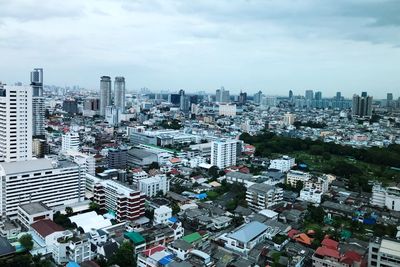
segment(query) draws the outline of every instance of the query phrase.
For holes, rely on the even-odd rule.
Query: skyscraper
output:
[[[262,93],[263,92],[259,91],[253,96],[253,100],[255,104],[261,104],[262,94]]]
[[[293,91],[291,90],[289,90],[289,99],[292,99],[293,97]]]
[[[0,84],[0,162],[10,162],[31,160],[32,156],[32,88],[29,86],[8,86]]]
[[[100,116],[105,116],[106,107],[112,104],[111,97],[111,78],[108,76],[103,76],[101,77],[100,86]]]
[[[246,92],[242,92],[241,90],[239,97],[239,101],[238,99],[239,104],[245,104],[247,101],[247,94]]]
[[[313,90],[306,90],[305,93],[305,98],[308,100],[312,100],[314,99],[314,95]]]
[[[115,77],[114,88],[114,105],[118,108],[119,108],[121,112],[124,112],[125,110],[125,78],[123,77]]]
[[[362,92],[361,98],[359,95],[355,94],[353,95],[352,106],[352,113],[353,115],[362,117],[367,116],[371,116],[372,114],[372,100],[373,100],[372,96],[368,96],[366,92]]]
[[[230,102],[230,95],[229,90],[225,90],[224,87],[220,87],[222,88],[216,90],[216,102],[219,102],[226,103]]]
[[[322,100],[322,92],[321,91],[317,91],[315,94],[315,100]]]
[[[392,101],[393,99],[393,94],[391,93],[387,93],[387,101]]]
[[[342,100],[341,92],[337,92],[336,95],[336,100],[338,101]]]
[[[32,136],[43,136],[45,133],[45,101],[43,95],[43,69],[39,68],[35,68],[31,73],[31,77],[30,77],[32,89]]]

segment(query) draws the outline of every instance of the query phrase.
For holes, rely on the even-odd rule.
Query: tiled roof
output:
[[[56,223],[49,219],[44,219],[46,220],[41,220],[31,224],[31,227],[43,237],[45,237],[55,232],[62,231],[64,231],[64,228]]]

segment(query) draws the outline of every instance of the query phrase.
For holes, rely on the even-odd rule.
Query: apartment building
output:
[[[295,170],[291,170],[287,173],[286,182],[286,183],[292,185],[290,186],[296,187],[296,186],[299,181],[303,183],[303,186],[307,180],[308,181],[311,177],[311,174],[309,173]]]
[[[164,194],[169,191],[170,187],[170,182],[166,175],[157,175],[155,176],[139,180],[138,183],[138,187],[140,191],[148,197],[152,197],[156,196],[158,192],[162,192]]]
[[[373,267],[395,267],[400,266],[400,241],[384,238],[376,238],[372,243],[371,241],[369,245],[368,262],[368,266]]]
[[[236,165],[237,151],[237,142],[236,140],[224,139],[220,139],[220,140],[212,142],[211,157],[211,164],[216,166],[221,169],[232,166]]]
[[[62,135],[62,151],[75,150],[75,151],[79,150],[79,143],[80,145],[79,134],[76,132],[69,132],[67,133]]]
[[[121,222],[124,221],[131,221],[139,218],[139,217],[144,215],[144,194],[138,191],[132,189],[124,185],[112,180],[99,180],[94,186],[94,202],[98,204],[102,209],[111,210],[115,212],[117,221]]]
[[[247,189],[246,194],[246,200],[250,208],[257,211],[261,210],[266,209],[281,202],[283,199],[283,189],[281,188],[265,184],[254,184]]]
[[[286,172],[290,170],[294,165],[295,167],[295,158],[293,158],[288,156],[284,156],[278,159],[271,160],[270,164],[269,169],[274,169],[278,170],[282,172]]]
[[[80,166],[82,171],[85,173],[92,174],[90,175],[95,175],[96,159],[95,161],[94,155],[91,155],[76,151],[77,150],[68,150],[63,153],[69,160],[70,160],[74,162],[79,166]]]

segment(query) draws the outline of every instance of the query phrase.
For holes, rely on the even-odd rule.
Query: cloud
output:
[[[331,93],[342,87],[350,96],[358,88],[380,91],[387,88],[396,88],[400,81],[394,70],[398,70],[400,36],[398,34],[399,18],[399,5],[397,1],[348,0],[344,1],[331,0],[325,1],[231,0],[123,0],[15,1],[0,0],[0,56],[9,66],[0,66],[1,80],[15,81],[25,79],[31,68],[41,66],[45,68],[47,82],[57,84],[78,84],[97,89],[99,75],[125,75],[132,88],[148,87],[156,89],[171,88],[200,88],[211,90],[222,85],[237,91],[248,87],[251,91],[273,88],[276,93],[295,88],[324,88]],[[378,77],[375,81],[370,77]]]

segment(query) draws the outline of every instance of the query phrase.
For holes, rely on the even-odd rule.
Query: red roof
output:
[[[165,250],[165,247],[161,245],[157,245],[159,246],[153,247],[151,248],[143,251],[143,252],[146,256],[150,256],[157,252],[159,252]]]
[[[321,245],[325,246],[325,247],[337,250],[339,243],[336,241],[329,238],[325,238],[321,243]]]
[[[48,219],[44,219],[31,224],[31,227],[43,237],[43,238],[55,232],[60,231],[64,231],[64,228],[57,224],[52,221],[53,220]]]
[[[325,257],[325,256],[334,258],[339,259],[340,259],[340,256],[339,251],[326,247],[320,247],[314,252],[317,254],[321,256]]]
[[[340,261],[342,262],[350,265],[354,263],[355,262],[361,262],[362,258],[363,257],[359,254],[353,251],[347,251],[342,257]]]
[[[299,231],[295,229],[291,229],[288,233],[288,237],[290,238],[294,238],[294,236],[300,233]]]

